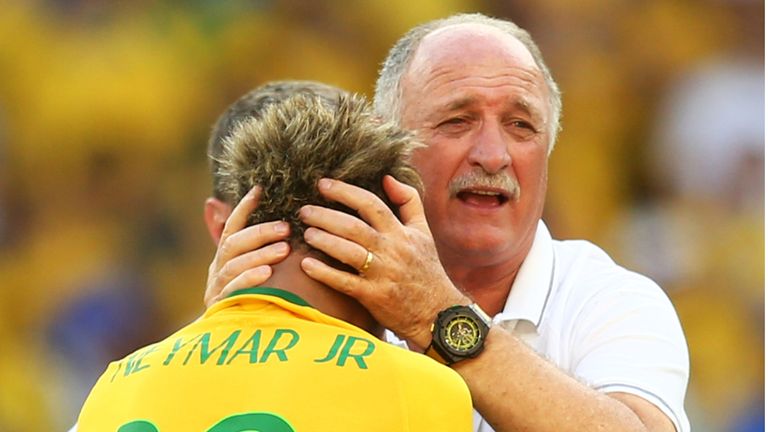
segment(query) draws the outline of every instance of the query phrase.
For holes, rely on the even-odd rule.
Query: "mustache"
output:
[[[516,178],[507,172],[501,172],[493,174],[489,174],[481,168],[475,167],[471,171],[451,180],[449,187],[450,196],[455,196],[460,192],[464,190],[476,188],[486,188],[497,189],[503,191],[514,201],[518,201],[520,194],[520,188],[519,183]]]

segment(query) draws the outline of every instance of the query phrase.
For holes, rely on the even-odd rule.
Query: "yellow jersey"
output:
[[[320,312],[292,293],[274,288],[258,287],[238,291],[210,308],[202,317],[164,340],[136,351],[121,360],[111,363],[95,385],[85,403],[78,419],[77,432],[196,432],[411,431],[470,431],[472,426],[471,398],[464,382],[456,372],[426,357],[383,342],[360,328]]]

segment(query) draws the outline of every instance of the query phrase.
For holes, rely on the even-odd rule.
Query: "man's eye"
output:
[[[531,123],[527,121],[523,120],[512,120],[507,123],[507,127],[510,134],[520,140],[527,140],[531,139],[539,134],[539,132],[535,126]]]
[[[444,120],[437,125],[437,129],[443,133],[448,134],[459,134],[464,132],[470,127],[470,122],[466,118],[462,117],[454,117]]]
[[[522,128],[530,130],[534,132],[536,132],[536,130],[531,123],[524,121],[520,120],[512,121],[512,125],[517,128]]]

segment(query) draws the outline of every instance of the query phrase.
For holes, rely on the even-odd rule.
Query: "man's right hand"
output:
[[[339,203],[357,211],[359,217],[325,207],[313,205],[304,206],[300,212],[301,220],[309,226],[304,236],[309,245],[354,268],[363,269],[356,272],[347,272],[311,257],[305,257],[300,264],[308,276],[359,301],[378,322],[409,343],[412,349],[424,351],[432,341],[431,327],[439,311],[454,305],[468,305],[473,301],[455,286],[442,267],[418,192],[413,188],[388,175],[383,180],[383,187],[391,202],[399,208],[399,219],[382,200],[373,193],[360,187],[337,180],[323,179],[317,184],[325,199]]]
[[[257,208],[261,194],[261,188],[257,186],[247,193],[235,207],[225,223],[214,258],[209,268],[207,284],[204,300],[207,308],[234,291],[259,285],[268,280],[272,273],[271,265],[279,262],[286,258],[290,252],[290,244],[285,240],[290,234],[290,225],[283,221],[268,222],[246,227],[249,215]]]

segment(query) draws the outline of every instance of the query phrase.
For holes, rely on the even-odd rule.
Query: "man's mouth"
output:
[[[472,188],[459,191],[456,195],[458,199],[467,204],[480,207],[497,207],[506,204],[512,197],[510,193],[506,191],[493,189],[479,189]]]

